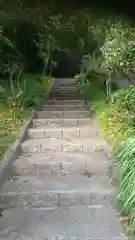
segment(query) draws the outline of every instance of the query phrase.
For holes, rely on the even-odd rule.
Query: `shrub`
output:
[[[39,104],[42,97],[48,92],[48,88],[50,87],[52,80],[52,78],[44,76],[37,75],[33,75],[27,74],[22,77],[22,85],[21,87],[24,92],[23,93],[23,103],[25,107],[30,107],[35,106]],[[25,89],[23,89],[23,85],[25,81]]]
[[[119,90],[115,92],[112,96],[112,103],[116,105],[118,108],[122,108],[129,111],[135,112],[135,88],[134,86],[130,86],[130,87],[122,89]]]

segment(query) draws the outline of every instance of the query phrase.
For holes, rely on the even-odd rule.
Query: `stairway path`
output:
[[[56,239],[75,240],[89,239],[94,240],[121,240],[128,239],[122,234],[122,229],[115,206],[115,190],[109,180],[108,169],[111,164],[107,156],[108,151],[108,147],[98,130],[97,125],[92,118],[89,110],[77,88],[75,81],[72,79],[57,79],[55,82],[49,97],[42,110],[37,111],[35,119],[33,119],[33,126],[28,131],[28,139],[21,144],[22,155],[12,163],[12,177],[5,182],[2,188],[0,195],[1,199],[0,204],[4,210],[0,219],[0,239],[13,239],[56,240]]]

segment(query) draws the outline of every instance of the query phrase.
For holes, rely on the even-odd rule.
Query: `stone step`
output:
[[[71,92],[77,92],[75,91],[79,92],[80,91],[78,87],[76,86],[66,86],[68,87],[64,86],[61,86],[57,87],[53,87],[51,91],[55,91],[58,92],[62,91]]]
[[[49,100],[49,98],[46,102],[46,104],[49,104],[53,105],[51,104],[55,105],[59,104],[57,105],[66,105],[64,104],[69,105],[78,105],[83,104],[86,102],[83,100],[57,100],[53,99],[55,100]]]
[[[5,208],[16,207],[20,206],[25,207],[65,207],[81,205],[86,205],[84,206],[93,205],[106,205],[111,202],[112,202],[113,198],[113,193],[112,189],[108,183],[108,179],[105,175],[101,176],[92,175],[91,177],[87,177],[83,175],[65,176],[60,175],[58,176],[24,176],[14,177],[6,182],[3,187],[0,195],[1,199],[0,203],[1,207]]]
[[[54,82],[53,87],[58,87],[56,86],[61,87],[66,86],[70,87],[74,87],[74,86],[78,87],[77,83],[75,82],[70,83],[70,84],[68,83],[64,83],[60,82],[61,83],[56,82],[58,83]]]
[[[73,85],[71,84],[76,84],[76,80],[73,78],[57,78],[54,83],[56,84],[60,84],[60,85],[64,84]]]
[[[76,118],[72,119],[74,118],[59,118],[55,119],[47,118],[46,119],[42,118],[37,118],[39,119],[33,119],[33,126],[35,127],[44,126],[57,128],[58,127],[66,127],[79,126],[77,127],[84,126],[91,126],[89,125],[93,123],[93,120],[89,118],[84,118],[80,119]]]
[[[21,209],[15,208],[17,209],[6,210],[2,213],[2,217],[0,219],[0,238],[3,239],[9,240],[13,239],[18,240],[26,240],[30,239],[37,240],[43,239],[50,240],[97,240],[127,240],[127,239],[122,232],[122,227],[117,216],[116,215],[114,209],[110,206],[106,207],[102,206],[92,206],[88,208],[79,206],[74,208],[65,208],[39,209],[31,208]]]
[[[84,206],[98,205],[102,205],[106,206],[110,203],[114,201],[114,197],[112,196],[110,191],[105,190],[103,196],[103,192],[100,192],[97,188],[94,193],[91,189],[89,192],[85,191],[77,192],[79,191],[48,191],[34,192],[28,191],[30,192],[12,193],[0,195],[1,199],[0,204],[0,208],[2,209],[6,209],[22,207],[44,208],[57,207],[57,208],[62,207]]]
[[[59,87],[53,87],[51,90],[51,92],[55,92],[58,93],[62,92],[69,93],[80,93],[80,92],[79,88],[75,86],[73,87],[66,87],[63,86]]]
[[[61,86],[65,85],[70,86],[77,85],[77,82],[72,79],[73,80],[66,80],[66,82],[64,78],[64,81],[60,79],[59,81],[58,79],[54,81],[54,86],[58,86],[57,85]]]
[[[36,153],[38,154],[26,154],[19,157],[12,165],[12,171],[14,175],[40,175],[38,176],[47,175],[53,176],[60,175],[67,175],[84,173],[85,175],[96,174],[100,174],[104,173],[108,174],[109,168],[110,170],[111,163],[103,153],[94,152],[90,154],[65,153],[51,154]]]
[[[66,97],[70,97],[72,99],[73,98],[74,100],[77,96],[77,98],[80,97],[81,99],[82,95],[78,92],[74,93],[68,92],[62,92],[64,91],[58,92],[53,91],[51,92],[50,92],[49,96],[54,97],[64,97],[62,98]]]
[[[48,99],[53,100],[78,100],[76,99],[80,100],[83,100],[85,98],[82,96],[83,97],[79,96],[60,96],[56,95],[58,96],[49,96]]]
[[[21,144],[21,149],[23,153],[34,153],[41,152],[39,153],[44,153],[67,152],[89,152],[102,151],[106,153],[107,155],[108,151],[108,147],[105,142],[104,140],[100,140],[95,138],[87,139],[83,139],[83,142],[81,139],[73,138],[72,141],[65,140],[63,139],[58,139],[53,138],[49,139],[31,139],[27,140]]]
[[[54,97],[52,96],[57,97],[70,97],[72,101],[72,97],[74,101],[75,99],[76,101],[76,97],[78,99],[80,96],[80,100],[84,98],[82,94],[83,93],[77,92],[76,93],[67,91],[66,92],[62,92],[58,91],[60,92],[51,91],[49,96],[50,96]]]
[[[36,117],[39,118],[85,118],[90,117],[90,112],[88,111],[75,111],[71,110],[73,111],[69,110],[71,111],[37,111],[36,113]]]
[[[91,126],[83,127],[65,127],[49,128],[45,127],[41,126],[43,127],[32,128],[28,129],[28,138],[41,139],[48,138],[65,139],[72,140],[72,138],[87,138],[96,137],[100,138],[100,135],[96,128],[95,129]]]
[[[68,80],[66,83],[64,79],[64,81],[60,80],[57,80],[55,81],[53,86],[77,86],[77,82],[72,80]]]
[[[71,85],[65,84],[66,85],[62,84],[64,85],[60,85],[56,84],[58,85],[53,85],[52,89],[55,90],[56,89],[57,90],[61,89],[64,90],[68,90],[66,91],[71,90],[79,90],[78,86],[75,84]]]
[[[47,176],[49,175],[41,176],[16,176],[6,181],[2,188],[2,189],[0,194],[3,195],[20,194],[24,192],[33,192],[31,193],[40,192],[53,192],[51,191],[60,192],[64,192],[68,191],[75,192],[98,192],[98,191],[104,194],[107,191],[112,192],[112,187],[107,175],[103,174],[99,175],[93,173],[91,176],[85,176],[83,173],[71,175],[67,175]]]
[[[56,81],[54,85],[53,83],[53,88],[57,87],[58,85],[58,88],[65,87],[65,86],[69,88],[73,88],[74,87],[78,88],[78,84],[77,86],[76,82],[75,82],[71,84],[64,83],[66,84],[62,83],[64,84],[59,84],[57,83],[56,85]]]
[[[50,93],[50,95],[52,95],[56,96],[54,95],[59,96],[79,96],[80,95],[81,97],[81,93],[78,91],[74,91],[74,92],[70,90],[71,91],[65,90],[61,90],[61,92],[59,88],[59,91],[57,91],[53,89],[52,90]]]
[[[75,83],[77,82],[71,83],[73,84],[65,83],[57,83],[59,82],[53,84],[53,88],[58,87],[58,88],[65,87],[70,88],[77,87],[79,86]]]
[[[53,111],[58,110],[56,111],[60,111],[67,110],[65,111],[72,110],[81,110],[82,111],[87,109],[88,111],[88,106],[86,105],[44,105],[43,110]]]
[[[80,93],[80,92],[79,88],[75,87],[53,87],[50,92],[52,92],[56,93],[54,92],[59,93],[63,93],[63,92],[67,94],[73,94]]]
[[[60,82],[56,81],[58,82],[55,81],[53,85],[53,87],[61,87],[65,86],[70,87],[77,86],[77,83],[76,82],[72,82],[68,83],[70,82],[66,82],[58,81]]]
[[[59,93],[61,92],[70,93],[74,93],[79,92],[81,91],[77,88],[79,87],[53,87],[51,90],[51,92],[55,92]]]
[[[64,240],[62,239],[67,240],[82,240],[82,238],[77,237],[77,238],[74,236],[71,237],[65,236],[60,237],[62,236],[51,237],[53,236],[48,236],[44,239],[47,240],[62,240],[60,239]],[[119,237],[121,238],[116,238],[112,240],[124,240],[126,239],[127,240],[127,238],[123,237]],[[92,239],[88,237],[84,237],[86,238],[83,238],[83,240],[93,240],[93,237]],[[103,239],[99,238],[101,239],[97,238],[95,239],[98,240],[106,240],[108,239]],[[23,239],[27,240],[29,238],[26,237],[25,239],[23,236]],[[10,239],[8,238],[6,238],[6,240]],[[18,240],[18,239],[17,237],[16,240]],[[37,238],[32,238],[35,239]],[[113,239],[111,238],[111,240]],[[20,237],[19,239],[20,240]]]
[[[56,93],[50,93],[49,96],[49,100],[50,98],[54,99],[52,98],[57,99],[72,99],[70,100],[74,99],[72,100],[77,99],[83,99],[82,95],[80,94],[73,94],[59,93],[60,94]]]

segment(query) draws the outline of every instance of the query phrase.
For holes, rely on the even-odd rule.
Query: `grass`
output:
[[[25,78],[26,84],[26,88],[25,93],[23,87],[24,81],[20,81],[20,87],[21,91],[23,89],[22,94],[19,99],[19,102],[22,101],[22,106],[18,107],[14,107],[11,103],[12,103],[12,97],[11,90],[9,82],[8,82],[4,80],[0,80],[0,85],[4,90],[3,96],[1,96],[0,103],[0,160],[2,160],[2,157],[4,153],[8,147],[16,138],[18,134],[20,128],[29,116],[30,116],[32,108],[36,106],[40,103],[41,99],[44,95],[45,98],[51,86],[52,79],[49,77],[40,77],[40,81],[39,79],[37,82],[38,76],[32,75],[26,75]],[[16,86],[14,88],[16,96],[18,94],[18,90]],[[11,102],[8,102],[10,98]]]
[[[32,109],[27,108],[22,110],[18,109],[17,109],[13,112],[9,107],[1,103],[0,104],[0,120],[1,118],[0,125],[0,159],[9,145],[10,144],[14,141],[16,137],[21,126],[30,114],[31,110]]]
[[[92,107],[93,112],[96,119],[99,122],[100,128],[103,133],[105,138],[114,150],[117,147],[120,142],[127,139],[134,134],[134,130],[132,127],[132,122],[129,115],[128,116],[127,112],[122,109],[121,109],[115,104],[111,103],[107,103],[105,91],[97,87],[90,84],[87,84],[86,88],[84,89],[84,93],[85,97],[88,102]]]

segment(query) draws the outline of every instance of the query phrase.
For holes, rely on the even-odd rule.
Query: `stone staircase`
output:
[[[37,111],[36,117],[33,121],[33,126],[28,131],[28,139],[21,144],[22,155],[12,164],[13,175],[4,185],[1,192],[1,206],[4,210],[0,219],[0,239],[14,239],[18,240],[20,239],[27,240],[31,239],[38,240],[54,240],[58,239],[71,240],[80,240],[85,239],[90,240],[122,240],[126,239],[122,232],[122,228],[119,222],[116,210],[114,208],[114,190],[109,181],[108,172],[108,168],[110,163],[107,156],[108,148],[104,140],[98,131],[97,125],[90,116],[90,112],[85,104],[81,95],[78,91],[76,84],[72,79],[60,79],[55,81],[51,94],[45,105],[41,111]]]

